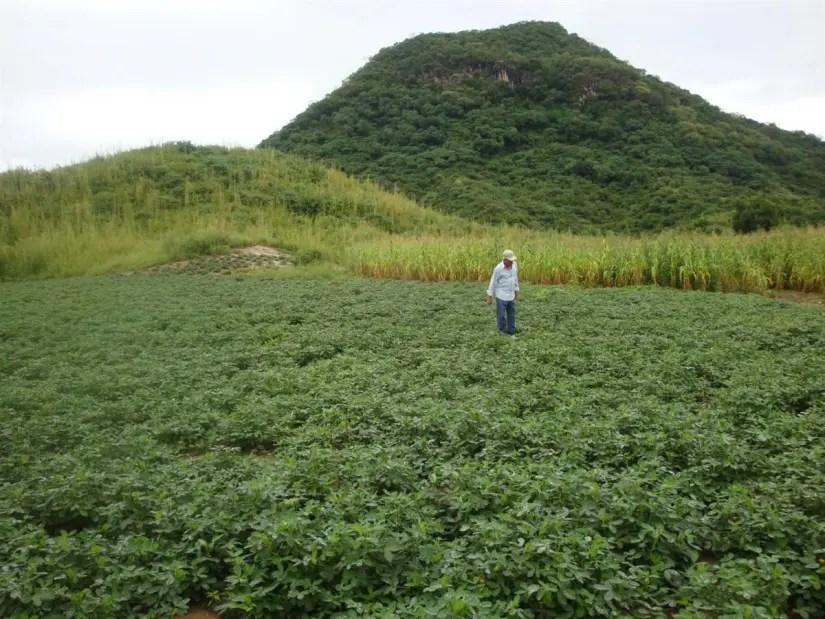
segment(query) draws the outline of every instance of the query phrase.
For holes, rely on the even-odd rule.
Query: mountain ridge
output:
[[[494,29],[420,35],[382,49],[338,88],[259,144],[333,164],[347,173],[371,177],[386,186],[395,186],[427,206],[474,219],[591,232],[644,232],[679,226],[709,230],[727,227],[735,210],[772,208],[781,212],[782,220],[797,225],[825,222],[825,142],[808,133],[787,131],[720,110],[701,97],[617,59],[613,54],[550,22],[521,22]]]

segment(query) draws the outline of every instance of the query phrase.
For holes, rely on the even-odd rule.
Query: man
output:
[[[494,295],[496,299],[497,323],[500,332],[513,336],[515,329],[516,303],[519,293],[518,273],[516,263],[516,257],[511,250],[504,250],[502,262],[497,265],[493,272],[487,292],[486,303],[491,304]]]

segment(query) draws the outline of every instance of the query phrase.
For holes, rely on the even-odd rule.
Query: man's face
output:
[[[503,260],[503,261],[505,268],[511,268],[513,261],[506,259]]]

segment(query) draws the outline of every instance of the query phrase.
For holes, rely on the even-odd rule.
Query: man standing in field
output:
[[[494,295],[496,299],[497,323],[499,331],[512,336],[515,330],[516,304],[519,294],[518,273],[516,263],[516,257],[511,250],[504,250],[502,261],[494,269],[487,292],[486,303],[491,304]]]

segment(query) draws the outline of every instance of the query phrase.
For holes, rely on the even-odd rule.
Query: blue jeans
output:
[[[506,301],[496,298],[497,324],[498,330],[509,335],[514,335],[516,312],[516,304],[515,300]]]

